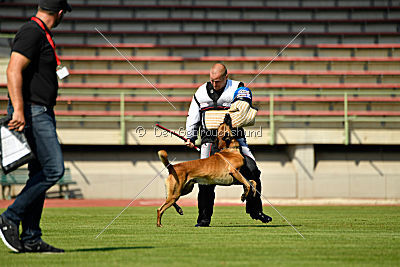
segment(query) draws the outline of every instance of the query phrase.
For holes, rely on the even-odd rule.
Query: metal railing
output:
[[[259,120],[269,124],[269,144],[273,146],[276,142],[276,123],[281,122],[314,122],[319,123],[342,122],[344,126],[344,144],[348,146],[350,138],[350,122],[400,122],[400,116],[381,116],[351,115],[351,110],[349,110],[349,96],[358,96],[393,97],[393,103],[400,103],[399,97],[400,91],[392,90],[390,91],[346,91],[324,92],[301,91],[297,92],[273,91],[264,96],[269,97],[269,104],[268,115],[261,115]],[[163,116],[161,112],[157,119],[152,116],[137,116],[127,115],[127,100],[132,94],[124,92],[119,92],[119,113],[112,113],[117,115],[97,115],[74,116],[65,115],[57,116],[57,121],[72,122],[80,121],[93,122],[105,121],[112,122],[119,122],[121,138],[120,144],[127,144],[126,135],[126,122],[150,122],[154,121],[161,122],[185,122],[186,116]],[[343,109],[334,111],[342,111],[343,116],[336,113],[330,115],[328,111],[324,116],[319,116],[317,110],[316,115],[295,115],[278,115],[279,111],[276,108],[276,103],[291,102],[290,100],[278,100],[282,96],[297,96],[301,99],[294,102],[302,104],[301,97],[318,96],[336,96],[335,101],[324,100],[324,103],[334,102],[343,103]],[[107,91],[101,91],[101,95],[106,96],[117,96],[116,92],[111,90]],[[87,92],[78,93],[75,90],[71,96],[80,96],[89,94]],[[360,101],[352,100],[353,103],[368,102],[378,103],[382,101],[364,101],[360,97]],[[68,90],[60,90],[61,94],[65,96]],[[259,92],[254,90],[254,95],[261,97]],[[313,103],[319,102],[317,98]],[[95,94],[100,94],[97,90]],[[400,104],[398,110],[400,113]]]
[[[400,116],[374,116],[370,117],[366,116],[349,115],[349,95],[362,96],[389,96],[391,97],[400,96],[400,92],[388,91],[375,91],[371,92],[351,91],[347,91],[345,92],[321,92],[317,94],[314,92],[304,92],[294,93],[292,92],[288,94],[284,92],[270,92],[269,95],[270,99],[269,110],[270,140],[269,141],[270,145],[274,145],[276,137],[275,122],[281,121],[282,122],[343,122],[344,126],[344,144],[349,146],[350,136],[350,122],[400,122]],[[327,116],[277,116],[274,114],[276,110],[274,96],[278,95],[319,95],[317,96],[328,95],[343,96],[343,116],[339,116],[334,114]],[[353,101],[357,103],[366,102],[361,99],[358,101]],[[393,102],[400,102],[398,99],[394,99]],[[381,101],[367,101],[370,102],[374,102],[378,103]],[[318,100],[314,101],[318,103]],[[334,102],[338,102],[336,99]]]

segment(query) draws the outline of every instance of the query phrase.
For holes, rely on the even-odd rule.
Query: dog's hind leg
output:
[[[157,226],[160,227],[162,226],[161,222],[161,218],[166,209],[167,209],[173,205],[175,205],[174,206],[178,213],[180,213],[179,211],[180,207],[176,204],[176,202],[179,198],[181,194],[180,193],[182,189],[182,186],[177,183],[175,178],[173,174],[170,174],[166,180],[167,197],[165,203],[158,209],[157,210]]]
[[[195,183],[191,181],[190,181],[186,183],[182,189],[181,193],[181,197],[182,196],[189,194],[193,190],[194,186]]]
[[[172,206],[176,202],[178,198],[174,197],[168,197],[164,204],[158,209],[157,210],[157,226],[160,227],[162,226],[161,222],[161,218],[166,209],[167,209]]]
[[[186,184],[183,188],[181,192],[181,196],[188,194],[192,191],[194,187],[194,183],[189,182],[189,183]],[[181,215],[183,215],[183,211],[181,207],[176,203],[173,204],[173,205],[176,211]]]

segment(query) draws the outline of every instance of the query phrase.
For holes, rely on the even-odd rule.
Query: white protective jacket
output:
[[[199,87],[192,99],[187,117],[186,124],[187,138],[193,142],[196,140],[199,133],[199,127],[202,126],[202,143],[207,142],[207,138],[204,133],[206,129],[204,121],[204,113],[210,110],[225,110],[229,109],[233,100],[234,94],[238,88],[243,86],[243,82],[228,79],[225,87],[223,92],[220,96],[216,93],[211,83],[209,82],[205,83]]]

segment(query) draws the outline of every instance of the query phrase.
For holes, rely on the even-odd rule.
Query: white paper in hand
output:
[[[30,153],[30,151],[29,147],[27,147],[26,143],[21,142],[17,137],[13,135],[9,129],[7,127],[1,126],[1,136],[2,158],[2,166],[7,166],[16,161],[22,158]]]

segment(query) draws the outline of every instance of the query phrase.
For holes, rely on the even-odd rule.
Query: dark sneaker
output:
[[[15,252],[22,252],[23,248],[21,243],[19,239],[19,227],[14,223],[13,222],[2,215],[0,215],[0,235],[3,242],[8,248]]]
[[[62,249],[56,248],[46,243],[42,240],[41,239],[35,242],[23,242],[24,252],[31,253],[64,253],[64,250]]]
[[[197,227],[209,227],[209,224],[211,223],[202,221],[198,223],[194,226]]]
[[[251,218],[255,220],[259,220],[264,223],[268,223],[272,221],[272,218],[271,217],[267,215],[262,212],[255,212],[257,213],[252,213],[250,214]]]

